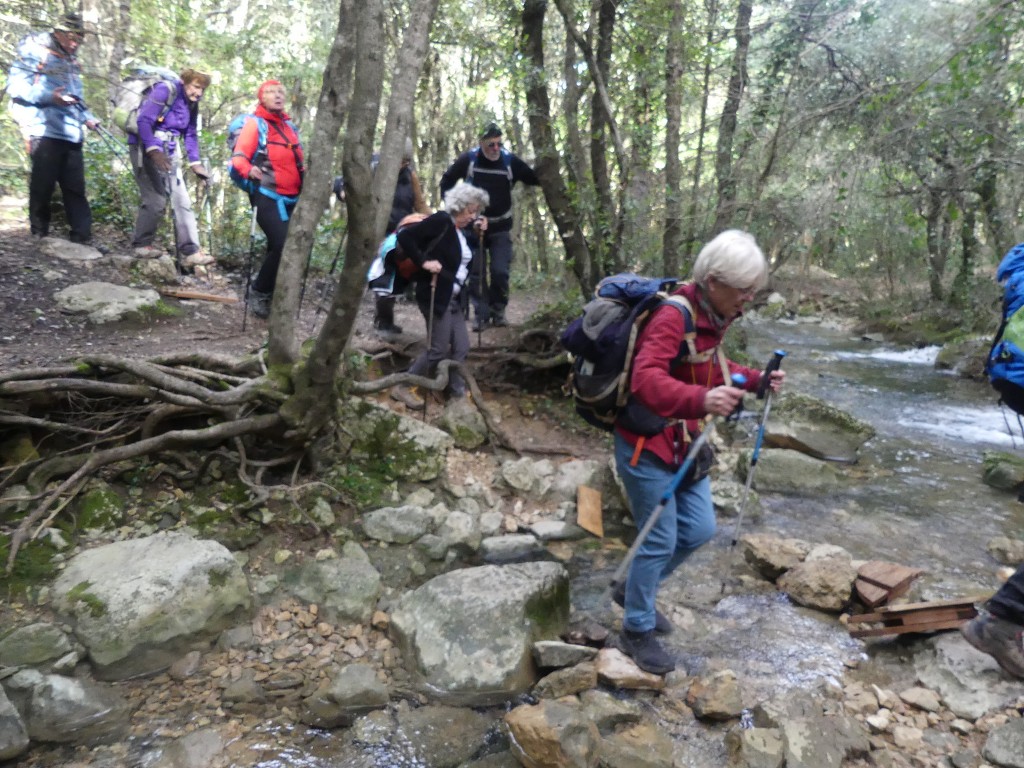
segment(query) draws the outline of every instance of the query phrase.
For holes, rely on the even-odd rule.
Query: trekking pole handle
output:
[[[735,373],[730,376],[732,386],[742,389],[747,384],[747,378],[743,374]],[[743,400],[741,396],[733,411],[726,417],[726,421],[734,421],[738,420],[743,409]]]
[[[756,396],[759,401],[764,399],[770,386],[771,380],[771,373],[780,369],[783,359],[787,353],[782,350],[775,350],[772,357],[766,366],[759,383]]]

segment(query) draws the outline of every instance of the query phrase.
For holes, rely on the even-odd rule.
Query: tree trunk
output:
[[[703,175],[704,143],[708,128],[708,108],[711,76],[713,71],[713,53],[714,31],[718,16],[718,0],[709,0],[708,5],[707,29],[703,73],[703,84],[698,132],[691,186],[690,201],[686,216],[686,232],[682,242],[687,262],[691,261],[697,249],[697,221],[701,179]],[[689,264],[681,272],[689,272]]]
[[[945,237],[945,226],[946,198],[939,188],[931,187],[928,191],[927,207],[925,216],[926,222],[926,237],[928,260],[928,279],[931,298],[940,302],[943,298],[942,279],[944,274],[946,257]]]
[[[355,0],[340,0],[338,26],[325,71],[312,137],[303,143],[307,168],[302,193],[292,215],[278,273],[270,322],[268,352],[271,365],[288,365],[296,361],[298,354],[298,343],[295,326],[308,256],[311,252],[316,228],[329,199],[334,173],[334,150],[345,113],[348,108],[357,43],[351,34],[354,17]]]
[[[412,106],[417,85],[428,50],[429,35],[439,0],[416,0],[410,11],[410,19],[398,51],[382,145],[381,160],[374,175],[371,171],[370,164],[384,78],[382,6],[380,0],[362,0],[357,19],[355,84],[346,135],[343,171],[345,177],[349,227],[345,259],[328,313],[303,372],[296,382],[296,397],[291,412],[302,417],[307,433],[313,433],[331,418],[336,395],[335,378],[352,332],[365,288],[365,274],[386,227],[406,137],[411,131]]]
[[[590,246],[578,224],[580,216],[570,197],[561,173],[560,160],[551,125],[551,113],[544,62],[543,33],[547,0],[524,0],[520,49],[528,68],[526,91],[531,136],[536,154],[535,169],[574,274],[579,282],[583,296],[589,296],[600,277],[598,266],[593,263]]]
[[[664,178],[665,202],[665,221],[662,244],[662,273],[667,276],[680,274],[680,255],[683,243],[682,221],[683,213],[682,186],[682,171],[679,157],[681,128],[684,19],[682,0],[670,0],[670,18],[665,55],[665,152],[666,156]]]
[[[747,59],[750,41],[750,22],[753,0],[739,0],[735,33],[736,46],[733,57],[727,96],[719,126],[719,132],[716,156],[716,174],[718,186],[718,196],[716,217],[713,232],[717,233],[728,227],[734,212],[737,190],[732,153],[738,121],[738,114],[747,78]]]

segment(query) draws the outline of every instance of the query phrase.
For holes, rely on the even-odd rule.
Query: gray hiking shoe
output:
[[[673,632],[674,627],[670,620],[663,614],[655,608],[655,624],[654,631],[660,634],[669,634]],[[625,588],[624,583],[619,585],[613,594],[612,599],[619,606],[624,608],[625,592]]]
[[[655,631],[635,632],[623,629],[621,636],[621,642],[622,650],[643,670],[658,675],[663,675],[667,674],[675,669],[675,662],[672,658],[661,646],[655,636]]]
[[[986,610],[982,609],[977,617],[961,627],[960,632],[973,647],[993,657],[1002,669],[1010,675],[1024,680],[1024,627],[994,616]]]

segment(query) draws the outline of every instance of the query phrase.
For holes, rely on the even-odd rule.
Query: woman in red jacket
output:
[[[678,468],[683,464],[691,441],[702,430],[704,417],[731,415],[746,391],[757,391],[762,372],[729,362],[718,347],[728,327],[767,282],[767,262],[751,234],[737,230],[727,230],[706,244],[695,261],[692,279],[674,292],[685,297],[693,308],[695,357],[680,358],[686,328],[682,313],[666,304],[656,310],[639,336],[630,381],[631,397],[640,408],[665,420],[660,433],[640,435],[617,421],[614,440],[616,467],[624,485],[638,530],[643,528]],[[643,670],[664,675],[676,665],[654,635],[672,632],[672,623],[655,609],[655,598],[660,585],[686,558],[713,536],[716,526],[707,468],[685,478],[665,507],[630,565],[624,589],[613,597],[624,609],[622,647]],[[786,376],[781,370],[771,373],[771,388],[777,391]],[[729,375],[738,373],[747,377],[744,390],[731,385]]]
[[[284,109],[287,95],[283,86],[278,80],[268,80],[259,87],[257,94],[259,104],[254,112],[255,118],[247,121],[238,136],[231,162],[240,174],[258,184],[255,199],[257,222],[267,238],[267,256],[250,290],[249,305],[254,315],[261,318],[268,318],[279,264],[288,229],[288,222],[301,191],[304,171],[304,156],[297,131]]]

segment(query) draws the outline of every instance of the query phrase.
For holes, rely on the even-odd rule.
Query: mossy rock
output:
[[[991,487],[1003,490],[1016,492],[1024,486],[1024,458],[1015,454],[997,451],[984,451],[983,456],[983,481]]]
[[[374,465],[381,476],[423,482],[436,479],[444,471],[447,453],[454,443],[450,435],[436,428],[418,421],[400,416],[382,406],[364,400],[350,399],[339,405],[339,422],[345,424],[353,440],[349,457]]]
[[[869,424],[817,398],[802,394],[788,393],[779,397],[772,409],[765,430],[765,446],[793,449],[819,459],[853,462],[857,460],[859,448],[876,434],[875,429]]]
[[[102,481],[93,481],[87,491],[79,497],[76,503],[77,517],[77,525],[81,530],[92,529],[110,530],[119,526],[124,522],[124,515],[125,499],[113,487]]]
[[[935,365],[936,370],[952,371],[961,377],[978,380],[984,380],[986,376],[984,368],[992,342],[991,338],[983,337],[972,337],[951,342],[944,345],[940,350],[936,358]]]

